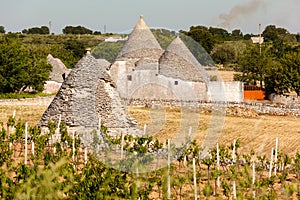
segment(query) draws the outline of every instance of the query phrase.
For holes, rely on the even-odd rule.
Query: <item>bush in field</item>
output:
[[[29,88],[31,88],[37,91],[43,91],[44,82],[49,79],[49,71],[51,70],[51,66],[47,63],[46,58],[43,53],[39,49],[32,45],[23,44],[17,40],[7,38],[0,41],[0,91],[4,93],[21,92]]]

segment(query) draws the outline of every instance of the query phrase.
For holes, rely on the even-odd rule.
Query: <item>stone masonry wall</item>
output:
[[[288,116],[286,115],[295,116],[300,116],[300,105],[291,106],[276,104],[270,104],[255,102],[244,102],[240,103],[228,102],[198,102],[198,107],[204,110],[209,110],[218,108],[217,104],[221,108],[226,108],[226,112],[230,115],[247,116],[249,117],[261,114],[264,114],[280,116]],[[163,105],[171,107],[176,107],[184,104],[184,102],[178,101],[170,101],[156,100],[158,101],[146,100],[135,99],[130,101],[129,100],[129,104],[133,106],[143,106],[150,107],[154,105]]]

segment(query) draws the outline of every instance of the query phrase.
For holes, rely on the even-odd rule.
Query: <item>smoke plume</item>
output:
[[[241,4],[237,5],[230,10],[229,13],[223,13],[219,15],[219,19],[223,22],[219,25],[225,28],[228,28],[236,22],[238,22],[241,17],[245,17],[249,16],[257,11],[263,7],[264,7],[265,2],[261,0],[251,0],[251,1],[245,4]]]

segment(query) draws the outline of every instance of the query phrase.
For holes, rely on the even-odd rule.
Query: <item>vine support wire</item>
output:
[[[35,154],[35,144],[33,140],[31,143],[31,152],[34,157]]]
[[[277,170],[277,166],[278,152],[278,137],[276,137],[275,153],[274,164],[274,174],[276,177]]]
[[[233,198],[236,199],[237,199],[236,188],[236,183],[237,182],[233,181]]]
[[[84,163],[87,164],[87,147],[85,145],[84,150]]]
[[[124,152],[124,138],[125,134],[122,133],[121,138],[121,156],[120,156],[122,160],[124,156],[123,152],[124,154],[123,150]]]
[[[145,136],[147,132],[147,124],[144,124],[143,136],[144,135]]]
[[[256,175],[255,168],[255,162],[253,162],[252,165],[252,188],[253,186],[252,192],[252,196],[254,200],[256,197],[256,193],[254,188],[255,180],[255,175],[256,177],[255,173]]]
[[[216,146],[217,150],[217,169],[219,173],[220,167],[220,159],[219,150],[219,146],[218,142]],[[218,176],[217,179],[217,188],[221,187],[220,186],[220,176]]]
[[[74,163],[75,159],[75,132],[72,132],[72,160]]]
[[[270,163],[269,170],[269,179],[272,175],[273,165],[273,160],[274,148],[272,148],[271,153]]]
[[[256,175],[255,168],[255,162],[253,162],[252,165],[252,185],[256,184],[255,183],[255,173]]]
[[[194,186],[194,199],[197,200],[198,196],[197,198],[197,187],[196,172],[196,165],[195,158],[193,158],[193,172]]]
[[[28,131],[27,133],[28,129],[28,125],[29,124],[25,123],[25,159],[24,163],[26,166],[27,162],[27,157],[28,151],[28,147],[27,144],[28,146],[27,142],[28,136]]]
[[[59,116],[59,117],[57,125],[57,129],[55,130],[55,134],[54,138],[57,139],[59,134],[61,121],[61,117],[62,117],[60,113]],[[53,136],[51,136],[51,139],[53,139]],[[52,140],[51,142],[53,142]]]
[[[171,197],[171,193],[170,178],[170,139],[168,139],[168,172],[167,187],[167,199],[170,199]]]
[[[13,113],[12,118],[15,119],[16,114],[16,110],[14,110]],[[12,125],[11,130],[11,134],[15,133],[14,132],[14,125]]]

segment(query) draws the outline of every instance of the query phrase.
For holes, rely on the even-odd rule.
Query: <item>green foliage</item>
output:
[[[5,32],[5,27],[4,26],[0,26],[0,33],[5,33],[6,31]]]
[[[21,92],[19,93],[0,93],[0,99],[18,99],[29,98],[33,98],[47,96],[51,96],[54,94],[48,94],[40,92]]]
[[[205,197],[209,197],[213,195],[213,188],[208,182],[208,185],[207,183],[202,191]]]
[[[280,40],[284,41],[285,42],[296,42],[296,37],[288,32],[285,28],[276,27],[275,25],[268,25],[263,32],[263,34],[262,34],[266,42],[274,42]]]
[[[188,36],[184,33],[185,34],[180,34],[180,38],[184,43],[193,55],[198,61],[201,64],[205,66],[210,66],[214,65],[214,63],[208,52],[207,52],[203,46],[199,45],[199,43],[192,38]]]
[[[286,54],[281,60],[280,58],[280,62],[285,70],[285,75],[286,73],[289,81],[290,88],[289,89],[296,92],[299,97],[300,95],[300,52],[293,52]]]
[[[123,41],[118,41],[116,42],[104,42],[100,44],[96,47],[93,49],[92,54],[96,59],[105,59],[110,62],[112,63],[117,57],[119,53],[123,47],[125,42]]]
[[[232,40],[242,40],[243,38],[243,34],[240,29],[236,29],[232,31],[231,36]]]
[[[263,49],[260,54],[260,51],[259,46],[255,45],[249,45],[244,54],[239,60],[238,63],[236,70],[242,72],[242,75],[238,78],[239,80],[251,85],[255,85],[259,84],[262,89],[263,86],[263,82],[266,76],[268,66],[270,62],[271,58],[270,54],[265,46],[261,49]]]
[[[49,133],[41,135],[41,130],[34,127],[28,127],[30,138],[35,144],[35,154],[31,156],[30,162],[26,165],[17,161],[14,156],[10,147],[8,142],[17,143],[23,142],[24,128],[24,123],[20,122],[16,123],[12,117],[8,125],[16,127],[16,131],[9,136],[1,123],[0,140],[0,198],[5,199],[139,199],[152,199],[153,195],[160,199],[166,198],[168,177],[170,176],[172,198],[191,199],[193,192],[192,162],[188,162],[183,169],[172,163],[170,168],[166,167],[153,172],[145,172],[138,175],[111,168],[103,163],[99,158],[89,152],[87,164],[80,163],[80,154],[76,153],[74,162],[70,152],[72,141],[63,122],[59,128],[62,139],[59,143],[52,144],[49,139],[57,131],[57,124],[49,122]],[[269,161],[264,157],[260,157],[256,163],[257,175],[254,186],[252,182],[250,162],[255,154],[247,155],[237,155],[237,158],[245,158],[245,165],[236,164],[226,165],[219,170],[215,167],[216,161],[216,149],[212,149],[208,158],[199,160],[199,147],[196,142],[188,140],[190,144],[184,154],[189,158],[196,157],[198,163],[206,163],[212,173],[207,179],[200,173],[205,169],[205,165],[196,165],[197,174],[196,179],[201,185],[201,190],[199,198],[232,198],[232,180],[237,182],[237,199],[252,199],[254,191],[257,199],[290,199],[299,193],[299,181],[300,157],[298,153],[292,159],[279,152],[277,167],[283,163],[289,167],[282,170],[277,170],[278,175],[268,178],[262,175],[269,171],[264,164]],[[150,144],[154,145],[155,141],[152,137],[135,138],[126,135],[124,147],[129,151],[146,152]],[[226,163],[231,157],[232,146],[219,146],[221,163]],[[120,138],[107,138],[116,145],[120,145]],[[217,190],[216,181],[219,176],[221,181],[221,188]],[[162,149],[162,143],[157,143],[152,150]],[[79,137],[74,148],[78,151],[81,143]],[[290,173],[296,174],[297,178],[291,181],[286,177],[293,177]],[[57,148],[55,154],[49,146],[53,145]],[[133,141],[134,145],[125,146]],[[215,183],[215,189],[212,183],[212,179]],[[239,147],[238,141],[235,148]],[[103,125],[101,130],[105,132]],[[7,140],[12,137],[15,140]]]
[[[223,45],[217,45],[212,52],[211,55],[214,61],[219,64],[225,64],[234,63],[235,57],[235,53],[233,48],[230,48],[230,46],[226,46],[222,44]]]
[[[40,28],[38,27],[29,28],[28,30],[26,29],[22,30],[22,33],[25,34],[50,34],[50,31],[48,27],[46,26],[41,26]]]
[[[93,31],[84,27],[80,26],[72,27],[74,26],[67,26],[62,30],[63,34],[92,34],[93,32]]]
[[[64,194],[69,191],[72,186],[71,181],[73,176],[71,173],[62,171],[65,166],[66,168],[67,163],[66,159],[61,159],[55,164],[50,165],[48,169],[40,169],[27,178],[28,180],[23,184],[19,188],[16,193],[16,199],[50,199],[48,200],[55,199],[62,199],[66,196]],[[61,175],[68,176],[68,181],[64,180],[63,182],[59,180]],[[29,168],[26,166],[22,165],[22,168]],[[65,186],[65,184],[67,181],[69,185]]]
[[[51,70],[51,66],[47,63],[46,59],[42,53],[35,46],[23,44],[19,41],[6,38],[5,40],[0,41],[0,85],[1,91],[5,93],[14,92],[20,92],[26,89],[31,88],[37,91],[43,91],[44,82],[49,79],[49,71]]]
[[[230,35],[227,30],[220,28],[211,27],[207,30],[214,36],[215,40],[215,41],[219,42],[217,43],[222,42],[230,39],[229,38]]]
[[[185,34],[190,37],[197,42],[209,53],[210,53],[214,46],[216,42],[213,35],[211,34],[207,28],[207,27],[200,26],[194,27],[192,26],[188,32],[182,32]]]
[[[167,48],[170,43],[174,40],[176,35],[175,31],[171,31],[164,29],[151,29],[152,32],[154,36],[159,43],[162,48],[165,49]]]

